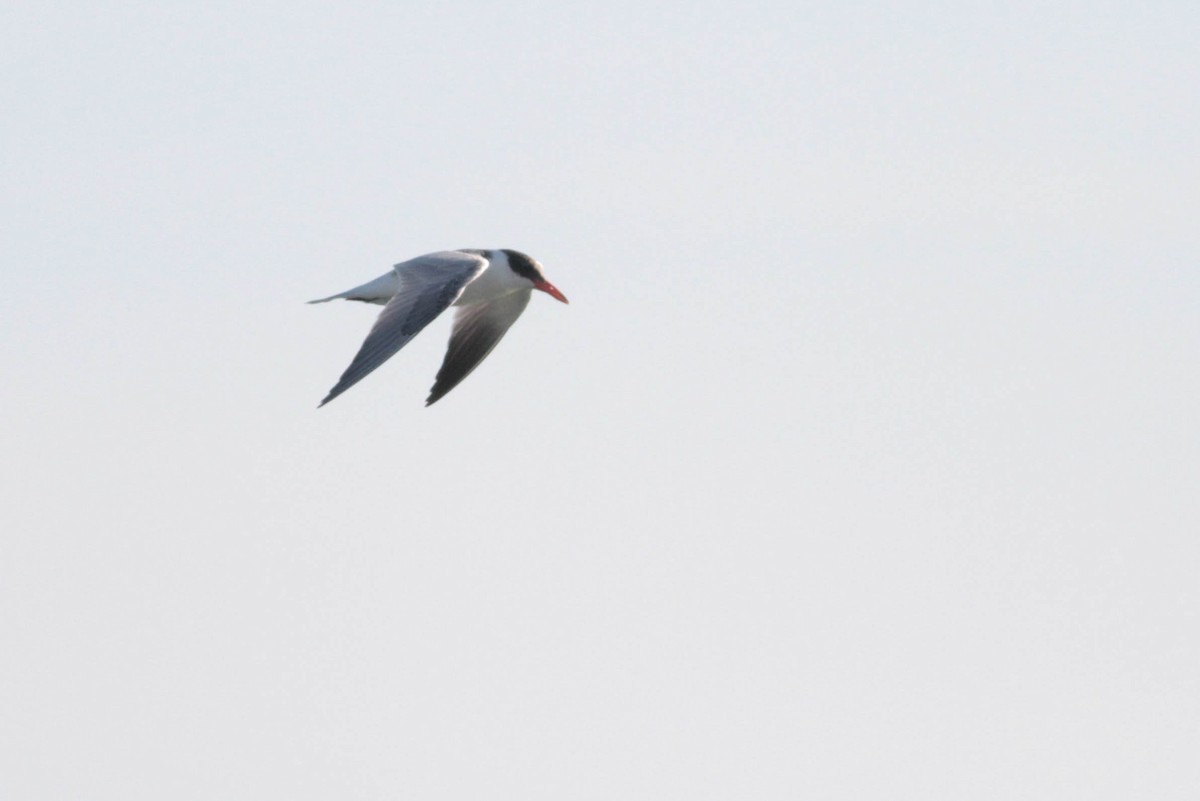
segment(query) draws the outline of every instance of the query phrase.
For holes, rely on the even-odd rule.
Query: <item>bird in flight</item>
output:
[[[540,263],[517,250],[460,249],[427,254],[395,265],[389,273],[345,292],[309,302],[318,304],[341,298],[379,304],[385,306],[348,368],[320,404],[325,405],[379,367],[450,306],[457,307],[448,349],[426,402],[426,407],[440,399],[471,373],[498,343],[527,306],[533,289],[539,290],[566,304],[568,299],[544,277]]]

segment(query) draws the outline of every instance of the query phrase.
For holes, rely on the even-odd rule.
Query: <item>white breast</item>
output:
[[[494,299],[522,289],[527,290],[532,288],[532,283],[512,272],[508,265],[506,255],[500,251],[489,251],[488,267],[466,287],[463,293],[453,305],[463,306]]]

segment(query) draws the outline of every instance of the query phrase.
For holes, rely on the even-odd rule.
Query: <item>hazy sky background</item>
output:
[[[1182,2],[854,3],[208,3],[7,3],[0,11],[0,270],[0,797],[7,799],[1194,799],[1200,796],[1200,100],[1200,5]],[[377,309],[356,304],[305,306],[423,252],[454,247],[514,247],[538,257],[571,306],[539,296],[488,361],[436,407],[422,407],[449,335],[444,319],[336,403],[314,408],[353,356]]]

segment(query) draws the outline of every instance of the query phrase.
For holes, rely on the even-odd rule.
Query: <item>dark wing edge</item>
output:
[[[527,289],[514,292],[491,301],[463,307],[458,312],[446,355],[425,404],[429,406],[438,401],[460,383],[488,356],[528,305],[532,291]]]

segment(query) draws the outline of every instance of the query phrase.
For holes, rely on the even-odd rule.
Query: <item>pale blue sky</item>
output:
[[[0,375],[0,797],[11,799],[639,798],[1194,799],[1200,792],[1199,420],[1200,298],[1200,11],[1189,3],[604,3],[212,4],[11,4],[0,10],[0,248]],[[351,358],[376,311],[356,304],[305,306],[423,252],[453,247],[516,247],[538,257],[571,306],[539,296],[485,365],[435,407],[422,407],[449,334],[444,320],[332,405],[314,408]]]

